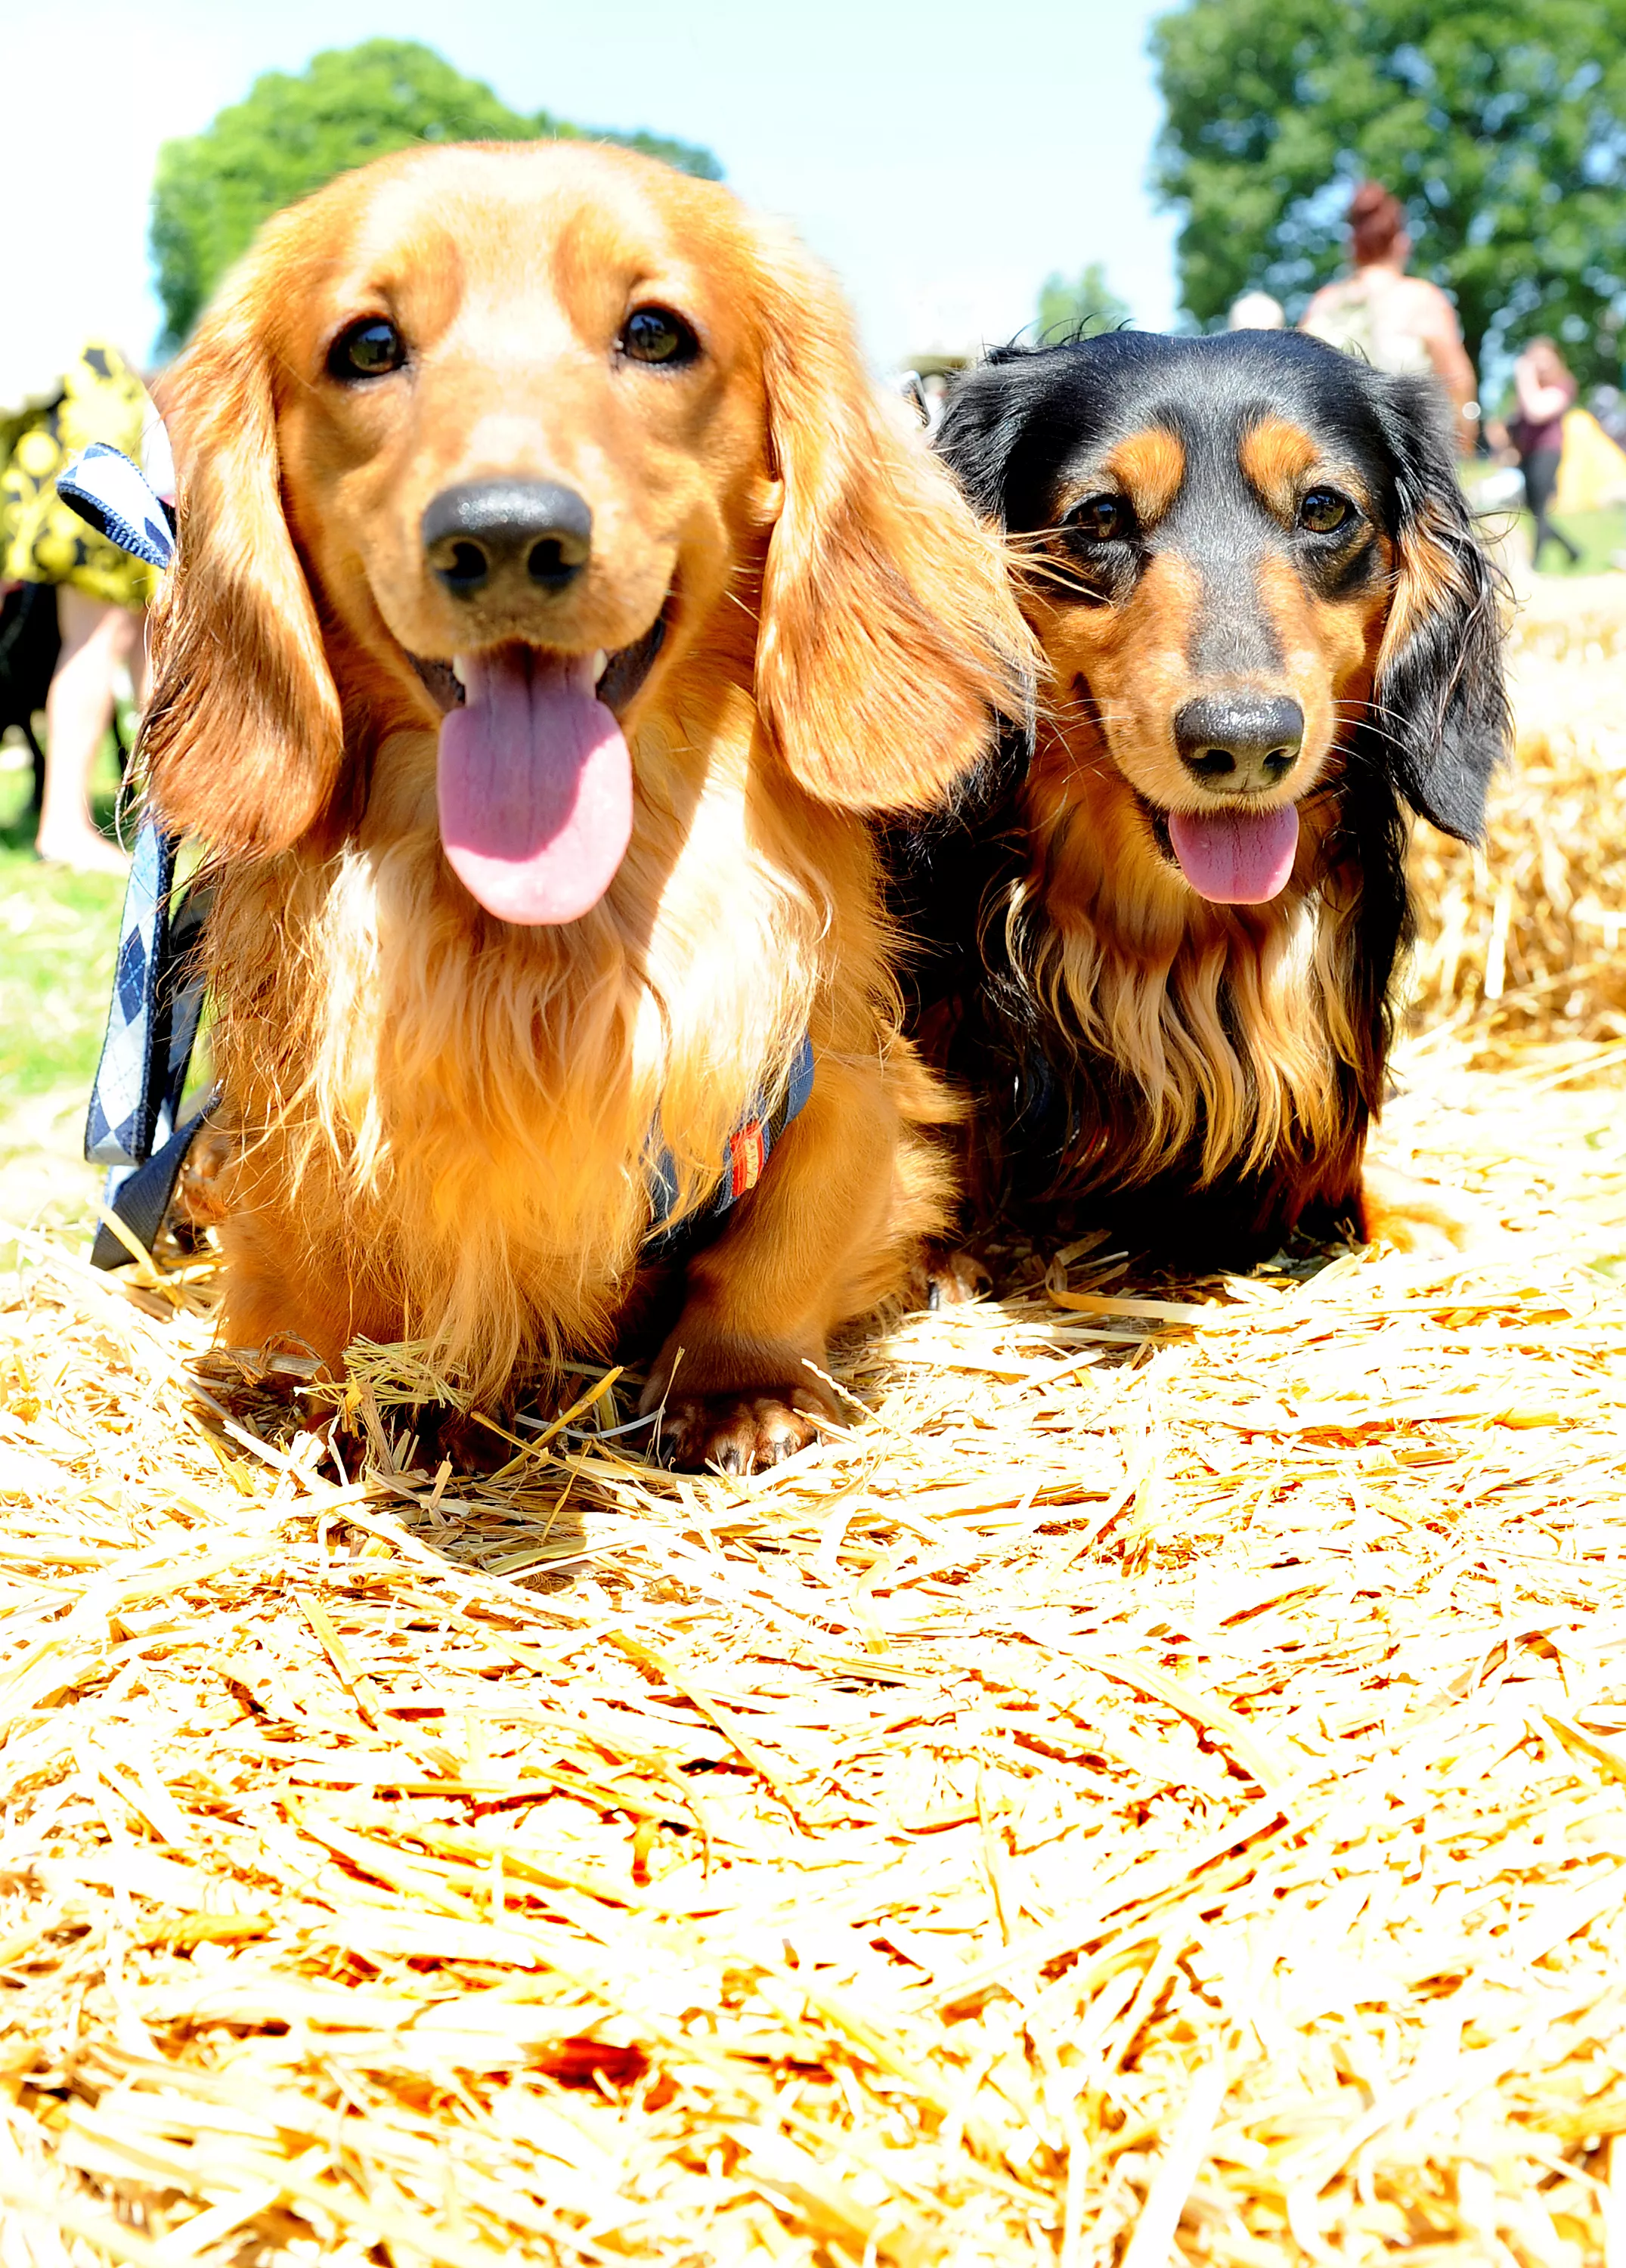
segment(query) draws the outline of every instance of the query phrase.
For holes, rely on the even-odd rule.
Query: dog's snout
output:
[[[431,571],[453,596],[471,599],[486,593],[500,584],[547,593],[562,591],[576,578],[590,556],[592,519],[590,505],[578,492],[558,482],[518,480],[492,480],[459,484],[443,490],[425,509],[420,529]]]
[[[1258,794],[1277,786],[1291,774],[1301,750],[1306,719],[1299,702],[1288,696],[1234,691],[1198,696],[1185,703],[1174,716],[1174,730],[1181,758],[1189,772],[1205,786],[1221,794]]]

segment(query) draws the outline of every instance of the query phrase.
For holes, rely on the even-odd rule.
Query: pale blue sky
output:
[[[315,50],[381,34],[424,40],[514,105],[605,125],[665,130],[713,147],[732,187],[753,204],[787,216],[841,275],[857,305],[872,356],[884,364],[933,342],[932,331],[1004,337],[1031,317],[1041,277],[1099,258],[1143,325],[1165,327],[1174,312],[1170,219],[1154,212],[1144,184],[1159,110],[1144,49],[1151,0],[951,0],[935,9],[913,0],[9,0],[4,55],[9,90],[4,134],[9,211],[7,298],[0,331],[0,405],[22,328],[39,344],[99,328],[144,357],[157,328],[145,247],[148,186],[158,142],[200,128],[265,69],[298,70]]]

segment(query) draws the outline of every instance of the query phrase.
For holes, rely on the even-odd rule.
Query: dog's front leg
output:
[[[813,1440],[820,1422],[842,1419],[833,1395],[808,1364],[824,1366],[829,1333],[903,1286],[920,1237],[938,1228],[944,1216],[939,1153],[901,1116],[888,1072],[880,1064],[825,1057],[818,1062],[813,1094],[773,1151],[762,1180],[736,1207],[724,1234],[688,1264],[682,1311],[652,1368],[642,1406],[646,1412],[664,1405],[660,1450],[675,1465],[746,1473],[776,1463]]]

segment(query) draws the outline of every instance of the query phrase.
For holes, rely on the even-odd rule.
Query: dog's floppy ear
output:
[[[1397,514],[1395,584],[1377,664],[1375,695],[1397,784],[1409,805],[1442,830],[1470,843],[1483,836],[1489,780],[1510,747],[1511,726],[1503,670],[1503,636],[1495,578],[1476,538],[1441,420],[1438,390],[1428,379],[1389,379],[1382,382],[1378,409],[1394,471]]]
[[[204,320],[190,347],[163,383],[160,401],[177,457],[179,529],[176,563],[158,609],[155,637],[156,689],[141,736],[151,798],[165,825],[225,849],[251,853],[287,848],[322,814],[338,775],[343,740],[339,699],[324,656],[316,609],[284,517],[266,310],[275,300],[276,263],[262,244]]]
[[[995,539],[981,529],[947,472],[908,426],[903,405],[889,418],[862,365],[847,312],[832,284],[791,241],[765,235],[761,266],[761,345],[773,471],[783,490],[764,572],[756,675],[759,707],[791,771],[816,797],[853,810],[924,808],[968,772],[991,741],[997,716],[1022,718],[1029,703],[1029,645]]]

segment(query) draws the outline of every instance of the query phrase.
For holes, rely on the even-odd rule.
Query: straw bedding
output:
[[[1522,593],[1510,652],[1519,742],[1518,764],[1497,786],[1486,850],[1476,854],[1422,826],[1416,832],[1413,865],[1426,917],[1413,970],[1414,1000],[1431,1018],[1482,1014],[1496,1030],[1617,1039],[1626,1034],[1626,576],[1570,584],[1547,581]]]
[[[334,1454],[304,1381],[248,1379],[210,1345],[207,1263],[123,1289],[92,1277],[61,1236],[31,1236],[0,1322],[0,2263],[137,2264],[872,2263],[1424,2261],[1615,2268],[1626,2260],[1626,1148],[1615,1052],[1586,1036],[1570,1041],[1477,1020],[1408,1044],[1384,1147],[1473,1217],[1467,1251],[1298,1255],[1247,1279],[1132,1284],[1107,1248],[1006,1256],[1001,1300],[948,1315],[910,1315],[838,1359],[853,1431],[756,1482],[662,1476],[630,1453],[628,1381],[582,1373],[557,1431],[521,1432],[482,1480],[449,1472],[413,1445],[413,1351],[363,1349]]]

